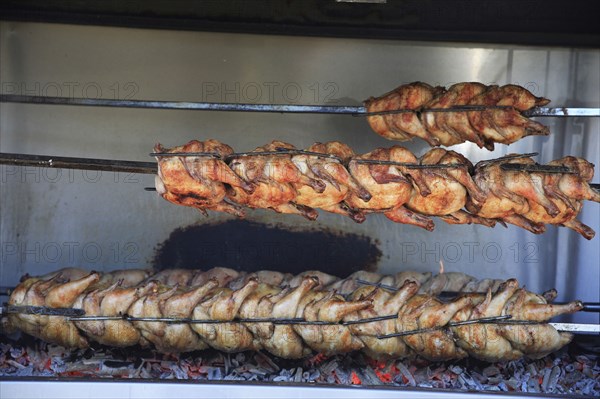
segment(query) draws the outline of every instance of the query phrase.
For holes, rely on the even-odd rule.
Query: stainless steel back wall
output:
[[[91,97],[203,101],[358,104],[369,96],[382,94],[402,83],[417,81],[446,85],[461,81],[521,84],[535,93],[552,99],[552,106],[598,106],[600,99],[600,50],[591,50],[419,43],[391,41],[244,35],[4,22],[0,24],[0,80],[2,93]],[[24,272],[39,273],[67,265],[99,270],[148,265],[156,247],[177,227],[226,219],[230,216],[212,214],[206,219],[196,211],[170,204],[142,188],[154,185],[150,176],[27,168],[1,167],[0,220],[0,285],[13,285]],[[121,109],[2,104],[0,110],[0,151],[147,161],[154,142],[173,147],[194,138],[217,138],[243,152],[276,138],[303,147],[315,141],[342,140],[359,152],[394,144],[372,133],[364,119],[350,116],[229,113]],[[442,258],[447,270],[462,271],[478,277],[516,277],[534,291],[557,287],[561,299],[600,300],[599,237],[589,242],[565,228],[552,228],[541,238],[514,227],[489,229],[479,226],[450,226],[438,220],[433,234],[411,226],[395,225],[383,217],[373,216],[360,226],[338,215],[322,214],[315,224],[294,216],[257,211],[248,213],[251,220],[286,225],[294,228],[327,227],[368,235],[379,241],[383,255],[378,268],[385,273],[405,269],[437,271]],[[597,118],[544,119],[553,133],[548,137],[529,137],[509,147],[498,145],[493,154],[468,143],[454,147],[474,161],[513,152],[540,152],[539,161],[546,162],[567,154],[583,156],[600,166],[600,126]],[[600,206],[589,202],[580,216],[586,224],[600,230]],[[418,155],[427,150],[424,144],[417,142],[405,144]],[[598,315],[578,315],[578,320],[598,321]]]

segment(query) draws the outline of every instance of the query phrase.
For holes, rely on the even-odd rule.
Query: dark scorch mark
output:
[[[194,225],[174,230],[168,239],[157,248],[154,260],[154,267],[158,270],[169,268],[177,268],[206,269],[219,266],[245,271],[274,270],[296,274],[308,270],[318,270],[337,276],[344,277],[357,270],[376,270],[377,263],[382,254],[375,240],[366,236],[329,230],[294,231],[281,227],[268,225],[242,220],[235,220],[222,223]]]

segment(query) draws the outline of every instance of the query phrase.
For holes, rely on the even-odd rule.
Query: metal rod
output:
[[[68,319],[71,321],[109,321],[122,320],[132,322],[161,322],[173,324],[185,323],[186,324],[217,324],[240,323],[269,323],[281,325],[285,324],[302,325],[348,325],[363,324],[394,319],[398,317],[397,315],[388,315],[362,319],[342,322],[322,321],[310,321],[300,318],[238,318],[231,320],[212,320],[183,318],[161,317],[135,317],[126,315],[118,316],[99,316],[94,315],[86,316],[78,312]]]
[[[546,173],[574,174],[577,173],[570,168],[563,166],[555,165],[525,164],[519,164],[505,163],[499,166],[503,171],[521,171],[525,172]]]
[[[178,156],[191,157],[206,157],[221,158],[220,154],[208,152],[171,152],[173,153],[165,152],[152,152],[154,153],[149,153],[150,156],[157,157],[174,157]]]
[[[94,170],[116,172],[152,174],[157,174],[157,164],[153,162],[129,161],[86,158],[64,157],[60,157],[44,155],[16,154],[12,153],[0,153],[0,164],[5,164],[21,166],[30,166],[50,168],[78,169],[87,170]]]
[[[297,149],[293,149],[277,148],[277,151],[255,151],[235,153],[229,155],[224,158],[227,162],[228,160],[242,157],[257,156],[285,155],[307,155],[330,159],[341,162],[340,158],[336,156],[331,154],[308,151]]]
[[[530,110],[522,112],[523,115],[529,117],[541,116],[552,117],[566,117],[571,116],[592,117],[596,117],[600,116],[600,108],[576,108],[560,107],[556,108],[548,107],[537,107]]]
[[[475,294],[486,295],[486,292],[468,292],[442,291],[436,296],[446,299],[452,299],[464,294]],[[396,287],[384,284],[378,283],[373,283],[365,280],[359,279],[355,279],[356,282],[360,284],[372,286],[377,287],[394,292],[400,290]],[[600,302],[584,302],[581,311],[585,312],[596,313],[600,313]],[[551,304],[561,305],[566,303],[562,302],[552,302]]]
[[[306,155],[332,159],[340,162],[342,161],[338,156],[331,154],[327,153],[323,153],[317,152],[298,149],[288,149],[280,147],[277,147],[279,148],[275,148],[279,151],[286,151],[290,153],[290,154],[299,155]]]
[[[344,106],[310,105],[266,104],[250,104],[198,102],[170,101],[128,100],[94,99],[59,97],[27,96],[23,95],[0,95],[0,102],[22,103],[56,105],[96,106],[103,107],[135,108],[158,109],[196,110],[219,111],[258,112],[293,113],[347,114],[359,114],[367,112],[363,106]]]
[[[114,172],[149,174],[156,174],[158,170],[157,164],[153,162],[113,160],[89,158],[61,157],[45,155],[5,153],[0,153],[0,164],[22,166],[29,166],[55,168],[109,171]],[[351,162],[355,162],[369,164],[397,165],[409,168],[423,169],[432,168],[455,168],[463,167],[466,165],[458,164],[424,165],[387,161],[352,159]],[[527,153],[529,154],[512,155],[491,160],[480,161],[479,164],[484,163],[498,162],[504,160],[534,156],[538,153]],[[278,150],[271,152],[252,152],[231,154],[238,156],[281,154]],[[600,192],[600,183],[589,183],[590,187],[594,190]],[[336,160],[338,158],[328,154],[322,156]],[[152,188],[145,188],[146,191],[156,191]],[[315,155],[320,153],[312,153],[308,155]]]
[[[373,286],[377,287],[396,292],[400,289],[397,288],[389,285],[378,283],[373,283],[365,280],[359,279],[355,279],[356,282],[360,284]]]
[[[466,105],[447,108],[417,109],[403,109],[383,111],[368,113],[364,106],[305,105],[287,104],[262,104],[173,101],[133,100],[97,99],[35,96],[4,94],[0,96],[0,102],[54,105],[89,106],[129,108],[158,109],[196,110],[215,111],[260,112],[283,113],[347,114],[359,116],[413,112],[459,112],[484,110],[494,108],[502,108],[506,106],[472,106]],[[526,116],[543,116],[554,117],[577,116],[596,117],[600,116],[600,108],[575,108],[559,107],[555,108],[545,107],[538,107],[521,113]]]
[[[366,159],[354,158],[349,161],[354,162],[361,164],[389,165],[401,166],[410,169],[439,169],[460,168],[464,168],[468,165],[460,164],[434,164],[430,165],[426,164],[419,164],[399,162],[394,161],[380,160]]]
[[[364,324],[372,322],[384,321],[389,320],[393,320],[398,318],[398,317],[397,313],[393,315],[388,315],[375,317],[356,320],[346,321],[342,322],[343,325],[347,325]]]
[[[517,154],[511,154],[507,155],[497,158],[487,160],[483,160],[478,162],[477,165],[506,161],[514,159],[517,159],[533,157],[539,155],[538,151],[533,153]]]
[[[72,308],[54,308],[42,306],[15,306],[6,304],[0,307],[0,317],[10,313],[66,317],[68,321],[84,322],[89,321],[117,321],[142,322],[162,322],[170,324],[219,324],[242,323],[269,323],[281,325],[333,325],[344,326],[398,319],[397,314],[339,322],[321,321],[310,321],[300,318],[241,318],[230,320],[209,320],[185,318],[161,317],[135,317],[127,315],[105,316],[96,315],[86,316],[84,309]],[[451,327],[485,323],[527,325],[546,324],[538,321],[520,320],[508,320],[513,316],[503,315],[456,322],[451,322],[443,326],[405,331],[391,334],[377,336],[378,339],[382,339],[424,333],[428,333]],[[557,325],[561,324],[557,329],[579,333],[596,333],[600,331],[599,326],[585,324],[553,323]],[[596,309],[600,308],[600,303],[592,304]]]
[[[85,311],[83,309],[71,308],[56,308],[41,306],[30,306],[32,305],[20,306],[10,305],[4,304],[6,305],[0,306],[0,315],[12,313],[36,315],[58,316],[67,317],[80,316],[85,314]]]
[[[427,108],[405,109],[388,110],[371,112],[365,112],[358,116],[369,116],[384,115],[404,113],[422,113],[433,112],[437,113],[464,112],[477,112],[484,111],[492,109],[511,109],[515,107],[509,106],[504,106],[466,105],[457,105],[452,107],[444,108]]]
[[[500,323],[501,321],[510,319],[513,316],[507,315],[497,316],[470,320],[458,322],[450,322],[445,325],[441,326],[399,332],[390,334],[380,335],[377,336],[378,339],[384,339],[403,336],[433,332],[452,327],[475,324],[479,324]]]

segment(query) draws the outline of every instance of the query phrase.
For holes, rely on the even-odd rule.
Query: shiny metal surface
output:
[[[553,327],[559,331],[571,332],[577,334],[589,334],[593,335],[600,334],[600,325],[596,324],[590,324],[568,323],[550,323]]]
[[[163,381],[157,382],[145,382],[133,381],[123,382],[101,381],[96,382],[71,380],[72,381],[41,381],[0,381],[0,396],[4,399],[25,399],[110,398],[145,399],[175,397],[183,399],[192,398],[255,398],[259,399],[282,398],[313,398],[324,397],[338,399],[380,398],[449,399],[488,397],[498,399],[506,399],[524,396],[497,392],[488,393],[484,392],[448,391],[420,389],[393,388],[383,389],[379,387],[351,387],[341,388],[329,386],[318,386],[286,384],[260,384],[248,382],[241,384],[205,382],[201,383],[176,383]],[[534,394],[526,396],[538,398],[556,397],[552,395]]]
[[[359,106],[363,100],[386,92],[402,83],[417,81],[446,85],[462,81],[521,84],[536,94],[552,99],[551,107],[599,108],[600,50],[425,43],[373,40],[245,35],[4,22],[0,23],[0,88],[3,95],[34,95],[132,100],[150,98],[177,101],[344,105]],[[206,219],[193,209],[172,205],[142,187],[153,186],[153,177],[126,173],[71,171],[30,167],[0,166],[0,285],[12,287],[23,273],[39,274],[65,266],[81,266],[93,271],[150,265],[156,248],[178,227],[229,220],[229,216],[212,213]],[[0,107],[0,152],[146,161],[156,141],[172,147],[194,139],[217,138],[242,153],[277,138],[305,149],[315,141],[342,140],[359,153],[394,144],[372,133],[365,119],[333,115],[233,113],[38,105],[3,103]],[[515,227],[450,226],[437,219],[434,233],[410,226],[394,224],[382,216],[373,216],[360,225],[337,215],[323,213],[314,224],[295,216],[285,216],[266,211],[254,211],[247,216],[252,221],[280,224],[294,229],[325,228],[363,234],[378,242],[383,254],[377,270],[387,274],[403,269],[437,271],[442,260],[447,271],[463,271],[479,278],[516,278],[531,290],[540,292],[556,287],[559,301],[578,299],[588,302],[600,302],[600,237],[587,241],[568,229],[549,227],[547,233],[538,237]],[[596,118],[537,118],[552,131],[549,137],[529,137],[509,147],[498,145],[493,153],[468,143],[452,147],[474,161],[515,153],[539,152],[539,164],[567,155],[582,156],[600,166],[600,120]],[[596,230],[600,230],[600,206],[587,202],[579,218]],[[579,314],[561,321],[598,323],[598,314]],[[423,142],[415,141],[402,144],[419,156],[428,149]]]
[[[201,102],[171,101],[137,100],[122,100],[100,99],[14,95],[0,95],[0,102],[32,104],[89,106],[131,108],[162,109],[189,110],[218,111],[253,112],[329,114],[374,115],[391,114],[397,112],[413,112],[413,110],[382,111],[369,113],[364,106],[324,105],[271,104],[227,103]],[[600,116],[600,108],[574,108],[562,107],[558,108],[544,107],[539,107],[523,113],[529,116],[552,116],[556,117],[579,116]],[[434,112],[453,112],[457,110],[485,110],[491,107],[465,105],[446,108],[433,108],[423,109],[423,111]],[[511,108],[506,106],[498,106],[490,108]]]

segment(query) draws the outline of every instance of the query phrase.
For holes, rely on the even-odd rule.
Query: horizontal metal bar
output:
[[[84,170],[94,170],[129,173],[152,174],[156,174],[158,170],[157,164],[153,162],[113,160],[88,158],[60,157],[44,155],[5,153],[0,153],[0,164],[22,166],[30,166],[52,168],[79,169]],[[402,163],[390,161],[385,161],[354,159],[352,161],[369,164],[398,165],[410,168],[426,169],[431,168],[451,168],[465,166],[458,164],[426,165]],[[506,159],[536,155],[538,153],[532,153],[506,157],[501,159]],[[595,190],[600,192],[600,184],[596,183],[590,183],[590,187]],[[498,160],[481,161],[480,163],[500,161]],[[148,191],[154,191],[153,189],[145,188]],[[240,155],[253,153],[237,153]],[[335,156],[331,156],[331,159],[336,160]],[[253,155],[260,155],[265,153],[257,153]],[[279,152],[272,152],[276,154]]]
[[[596,117],[600,116],[600,108],[580,108],[560,107],[556,108],[546,107],[538,107],[527,111],[523,111],[522,114],[528,117],[542,116],[549,117],[573,117],[577,116],[582,117]]]
[[[171,101],[132,100],[74,98],[68,97],[52,97],[3,94],[0,98],[1,102],[54,105],[90,106],[105,107],[190,110],[219,111],[252,112],[291,113],[336,114],[347,114],[359,116],[413,112],[460,112],[485,110],[491,107],[473,106],[458,106],[447,108],[413,109],[406,109],[390,110],[368,113],[364,106],[307,105],[289,104],[266,104],[201,102]],[[538,107],[522,112],[523,115],[531,117],[535,116],[558,117],[578,116],[593,117],[600,117],[600,108]],[[492,108],[499,108],[497,105]]]
[[[600,334],[600,324],[589,324],[567,323],[548,323],[551,325],[557,330],[560,331],[570,332],[578,334]]]
[[[221,111],[254,112],[295,113],[347,114],[359,114],[367,112],[363,106],[339,106],[317,105],[271,104],[227,103],[197,102],[171,101],[127,100],[99,99],[95,99],[60,97],[26,96],[24,95],[0,95],[0,102],[58,105],[94,106],[105,107],[136,108],[163,109],[192,110]]]
[[[398,332],[396,333],[381,335],[376,336],[379,339],[386,339],[395,337],[399,337],[418,334],[429,333],[445,329],[450,327],[454,327],[467,325],[478,324],[485,324],[505,322],[506,323],[510,322],[509,319],[513,316],[509,315],[503,315],[499,316],[495,316],[463,321],[457,322],[450,322],[444,325],[435,327],[418,329]]]
[[[64,157],[60,157],[45,155],[15,154],[13,153],[0,153],[0,164],[23,166],[32,166],[50,168],[79,169],[84,170],[93,170],[130,173],[153,174],[157,174],[157,164],[154,162],[128,161],[86,158]]]
[[[67,317],[69,321],[83,322],[88,321],[115,321],[122,320],[132,322],[162,322],[172,324],[184,323],[189,324],[218,324],[241,323],[269,323],[281,325],[340,325],[344,326],[377,322],[396,319],[398,315],[394,314],[340,322],[318,321],[310,321],[300,318],[256,318],[225,320],[208,320],[185,318],[159,317],[135,317],[127,315],[115,316],[85,315],[84,309],[70,308],[54,308],[42,306],[25,306],[3,305],[0,309],[0,317],[9,314],[24,314]],[[540,324],[540,322],[524,320],[510,320],[512,316],[508,315],[501,315],[457,322],[451,322],[443,326],[405,331],[376,337],[382,339],[434,332],[445,328],[476,324],[490,324],[533,325]],[[600,333],[600,325],[590,324],[556,323],[549,323],[559,330],[583,334],[595,334]]]
[[[166,152],[154,152],[149,154],[150,156],[157,157],[176,157],[180,156],[189,157],[200,157],[221,158],[220,154],[215,153],[205,152],[170,152],[172,153]]]
[[[446,169],[465,168],[468,166],[464,164],[420,164],[399,162],[393,161],[354,158],[349,161],[361,164],[388,165],[405,167],[408,169]]]
[[[22,306],[8,305],[0,306],[0,315],[9,314],[25,314],[36,315],[59,316],[68,317],[81,316],[85,314],[85,311],[83,309],[71,308],[54,308],[42,306]]]
[[[548,173],[573,174],[577,173],[569,168],[564,166],[554,165],[527,164],[505,163],[500,166],[502,170],[507,171],[520,171],[525,172]]]
[[[193,380],[159,379],[143,379],[129,378],[123,379],[68,377],[63,374],[60,378],[38,377],[19,377],[3,376],[0,382],[1,399],[56,399],[90,397],[101,399],[122,399],[177,398],[181,399],[212,398],[245,399],[251,398],[274,399],[288,398],[305,399],[317,398],[340,399],[475,399],[514,399],[518,397],[514,392],[499,392],[479,390],[470,390],[432,389],[406,386],[376,385],[350,386],[336,385],[324,383],[308,383],[248,381],[229,381],[197,379]],[[557,394],[526,394],[536,399],[557,399]]]

